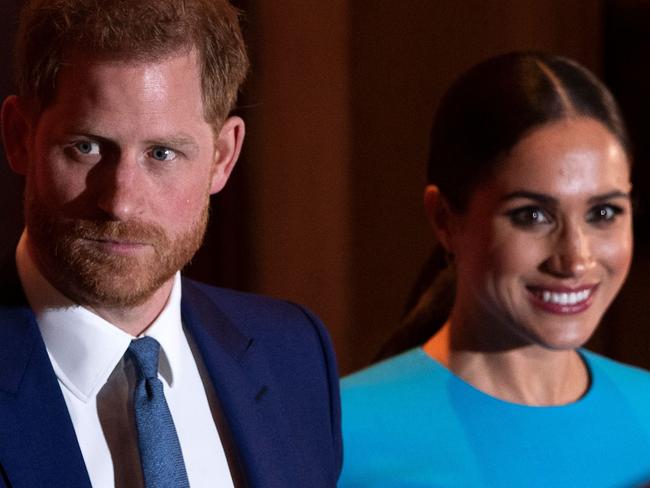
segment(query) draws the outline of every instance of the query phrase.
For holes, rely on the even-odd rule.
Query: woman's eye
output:
[[[610,204],[605,205],[600,205],[593,208],[589,211],[586,218],[587,222],[598,223],[604,223],[613,221],[619,215],[623,212],[623,208]]]
[[[74,148],[80,153],[84,155],[100,155],[100,147],[98,143],[90,141],[81,141],[74,144]]]
[[[177,155],[175,151],[171,149],[164,147],[155,147],[150,150],[150,155],[154,160],[161,161],[170,161],[175,159]]]
[[[526,227],[543,224],[549,224],[553,221],[546,211],[538,207],[530,206],[519,208],[508,212],[508,216],[513,224],[520,227]]]

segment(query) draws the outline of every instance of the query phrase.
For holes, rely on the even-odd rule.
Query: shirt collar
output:
[[[28,301],[35,315],[56,375],[60,382],[84,403],[95,397],[123,356],[134,337],[87,309],[75,303],[54,288],[43,276],[27,251],[28,233],[24,230],[16,251],[16,262],[19,276]],[[140,336],[151,336],[161,344],[159,373],[169,386],[173,387],[174,378],[179,375],[182,362],[180,347],[183,336],[180,307],[181,295],[180,273],[176,272],[168,301],[156,320]]]

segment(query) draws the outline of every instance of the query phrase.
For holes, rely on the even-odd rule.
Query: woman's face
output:
[[[458,280],[456,310],[465,310],[498,325],[504,336],[485,330],[499,344],[537,345],[556,350],[577,348],[588,339],[623,283],[631,262],[632,244],[629,162],[618,140],[598,121],[582,117],[552,123],[535,130],[517,144],[498,167],[494,175],[475,190],[464,213],[452,215],[448,243],[455,256]]]

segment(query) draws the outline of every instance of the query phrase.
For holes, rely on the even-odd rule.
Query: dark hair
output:
[[[618,140],[631,161],[628,137],[618,106],[607,88],[589,71],[575,62],[563,57],[533,52],[513,52],[486,60],[476,65],[457,78],[442,98],[435,114],[430,139],[430,148],[427,171],[428,182],[436,185],[452,209],[457,212],[464,211],[475,188],[492,174],[506,155],[521,139],[540,126],[569,117],[590,117],[602,123]],[[453,304],[454,281],[443,257],[445,251],[438,245],[422,270],[410,294],[400,329],[380,352],[380,357],[385,357],[425,342],[446,320]]]
[[[16,81],[20,95],[31,103],[36,114],[46,107],[54,95],[58,71],[71,51],[79,50],[92,56],[126,61],[157,60],[181,50],[196,49],[200,69],[205,119],[214,126],[220,126],[234,105],[239,87],[243,81],[248,67],[248,60],[238,21],[237,11],[225,0],[29,0],[22,11],[16,42]]]
[[[607,88],[587,69],[567,58],[534,52],[513,52],[483,61],[462,74],[452,85],[441,100],[434,118],[430,139],[430,148],[427,172],[429,183],[436,184],[454,210],[463,211],[475,187],[487,178],[509,150],[534,129],[542,125],[565,118],[583,116],[592,118],[602,123],[619,141],[629,156],[630,152],[627,133],[617,105]]]

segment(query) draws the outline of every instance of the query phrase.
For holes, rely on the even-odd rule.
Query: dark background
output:
[[[243,0],[234,3],[243,11],[243,23],[253,65],[237,111],[247,122],[248,134],[241,160],[226,190],[213,198],[211,222],[205,246],[188,269],[188,274],[208,282],[282,297],[308,305],[325,320],[333,336],[342,372],[350,372],[369,363],[382,343],[396,328],[408,290],[434,242],[421,208],[427,138],[432,113],[441,94],[456,75],[483,58],[514,49],[544,50],[573,57],[604,78],[620,101],[629,124],[635,149],[636,257],[630,278],[591,344],[593,349],[626,361],[650,368],[650,227],[648,117],[650,110],[650,2],[622,0],[435,0],[329,0],[321,3],[298,0]],[[10,253],[21,228],[21,181],[0,163],[0,230],[0,254]],[[0,11],[0,96],[12,93],[11,47],[19,0],[1,0]]]

